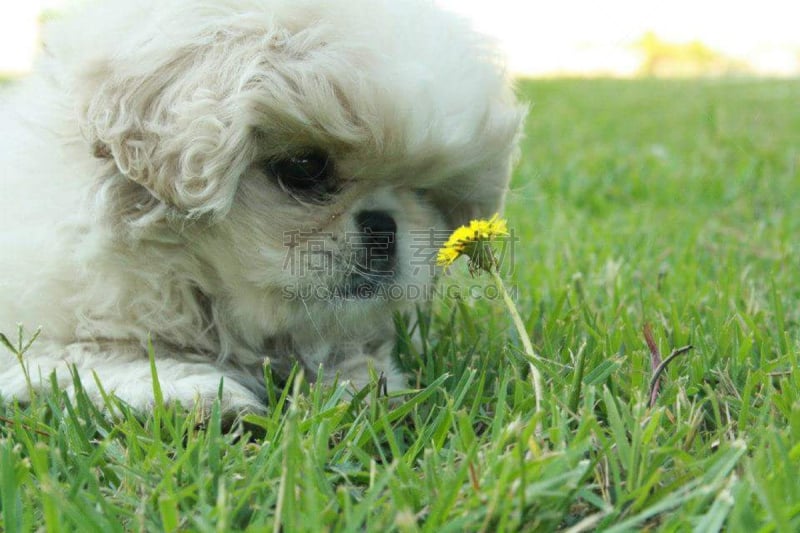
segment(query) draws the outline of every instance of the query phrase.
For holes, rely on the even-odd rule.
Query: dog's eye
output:
[[[293,193],[302,193],[321,194],[333,192],[333,185],[334,167],[333,163],[327,154],[320,152],[310,152],[283,158],[270,160],[267,164],[267,171],[277,179],[281,186]]]

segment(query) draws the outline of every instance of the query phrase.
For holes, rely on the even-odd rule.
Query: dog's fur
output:
[[[297,361],[314,377],[322,364],[325,377],[368,383],[370,367],[387,376],[390,388],[404,387],[404,378],[392,367],[393,313],[414,307],[413,297],[394,299],[372,293],[358,298],[324,296],[350,284],[355,246],[347,237],[367,233],[356,217],[365,211],[385,213],[396,223],[393,274],[370,285],[425,289],[433,282],[432,269],[419,267],[419,237],[432,229],[449,230],[473,217],[492,215],[501,206],[523,114],[489,42],[456,16],[441,12],[424,0],[129,0],[95,3],[49,30],[35,74],[6,93],[0,109],[0,330],[12,337],[18,323],[44,329],[23,360],[35,388],[45,384],[53,371],[60,387],[71,389],[73,364],[90,394],[100,401],[96,382],[136,408],[147,409],[154,401],[147,347],[151,341],[165,399],[188,403],[216,398],[222,378],[224,410],[261,409],[265,360],[280,374]],[[271,162],[312,149],[328,153],[335,168],[335,192],[319,201],[308,201],[270,174]],[[9,352],[0,354],[0,396],[24,400],[30,395],[23,369]],[[319,260],[330,261],[330,272],[311,268]]]

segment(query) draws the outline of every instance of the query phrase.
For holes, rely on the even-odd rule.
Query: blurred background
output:
[[[508,55],[510,67],[515,73],[531,76],[549,76],[570,75],[627,77],[644,75],[657,76],[712,76],[745,74],[773,76],[795,76],[800,74],[800,29],[797,16],[797,2],[790,0],[768,0],[741,2],[720,0],[608,0],[597,2],[588,0],[534,1],[507,0],[438,0],[439,4],[470,17],[477,28],[496,37]]]
[[[800,75],[800,27],[796,13],[797,0],[761,0],[757,2],[731,2],[723,0],[609,0],[601,2],[578,0],[547,1],[541,0],[433,0],[445,8],[468,17],[476,28],[495,37],[507,55],[511,71],[519,76],[538,77],[574,76],[607,77],[662,76],[666,77],[743,75],[789,77]],[[19,75],[29,71],[37,48],[40,22],[77,0],[2,0],[0,23],[0,75]]]

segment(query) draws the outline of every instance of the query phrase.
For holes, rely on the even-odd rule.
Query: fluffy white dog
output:
[[[394,340],[393,313],[411,308],[433,283],[436,245],[449,230],[473,217],[490,215],[501,207],[523,115],[489,41],[470,30],[464,21],[424,0],[129,0],[94,4],[50,29],[36,73],[6,93],[0,111],[0,330],[11,337],[20,323],[43,332],[24,357],[25,372],[12,353],[0,353],[0,396],[27,399],[26,371],[34,388],[47,387],[52,373],[60,386],[71,391],[73,367],[90,395],[99,401],[97,382],[135,408],[146,409],[154,402],[147,344],[152,342],[165,399],[185,403],[212,401],[221,389],[225,411],[262,408],[264,361],[281,374],[298,361],[313,378],[321,365],[326,379],[350,380],[356,387],[368,383],[371,369],[386,376],[390,388],[402,388],[405,380],[390,361]]]

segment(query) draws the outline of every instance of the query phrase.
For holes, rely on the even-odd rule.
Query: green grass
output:
[[[72,403],[56,392],[38,397],[31,406],[0,405],[0,531],[60,530],[249,531],[536,531],[600,529],[606,531],[800,531],[800,291],[800,208],[800,81],[580,81],[558,80],[523,83],[520,91],[533,105],[506,215],[518,238],[510,280],[542,363],[546,386],[543,410],[536,413],[526,360],[500,301],[442,301],[422,317],[423,352],[400,342],[400,363],[414,375],[421,391],[402,404],[389,406],[382,400],[347,402],[344,390],[312,388],[299,378],[275,389],[268,416],[250,418],[243,431],[225,431],[217,409],[206,418],[180,409],[160,407],[147,419],[126,411],[112,424],[81,396]],[[651,359],[642,331],[649,323],[662,356],[687,343],[695,347],[668,365],[655,406],[648,406]]]

